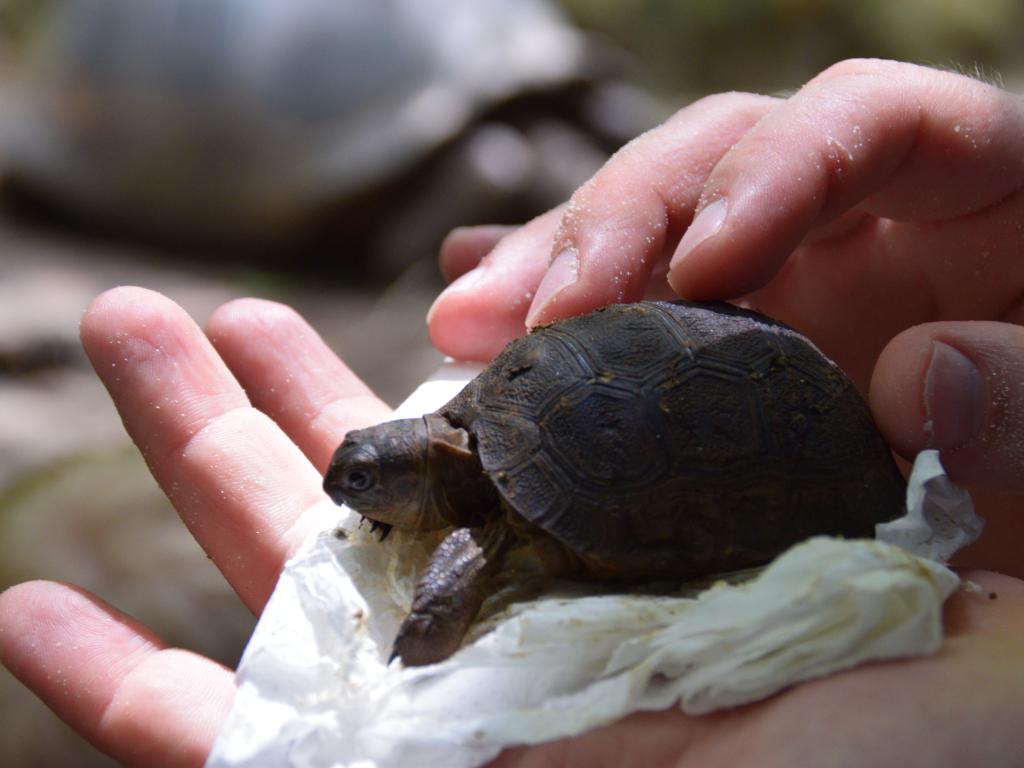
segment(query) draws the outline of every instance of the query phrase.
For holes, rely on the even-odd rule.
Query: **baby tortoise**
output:
[[[613,306],[540,328],[511,344],[456,397],[433,414],[350,432],[335,453],[323,484],[329,495],[384,528],[427,530],[454,527],[434,552],[393,648],[407,666],[443,661],[455,651],[513,552],[530,551],[548,574],[612,584],[702,577],[764,564],[796,542],[818,534],[873,538],[875,524],[896,517],[904,508],[905,483],[859,394],[845,374],[796,331],[765,316],[725,304],[645,302]]]

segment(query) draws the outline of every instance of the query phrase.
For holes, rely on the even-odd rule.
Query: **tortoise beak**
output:
[[[345,504],[345,500],[334,478],[330,472],[324,477],[323,489],[332,500],[336,504],[340,505]]]

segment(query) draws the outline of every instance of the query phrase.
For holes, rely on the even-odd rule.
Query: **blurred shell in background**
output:
[[[637,91],[600,84],[603,56],[545,0],[20,0],[6,0],[8,23],[16,43],[6,58],[5,92],[0,117],[0,160],[10,189],[80,224],[190,247],[277,251],[333,235],[346,257],[371,261],[379,274],[392,274],[414,258],[428,254],[451,226],[501,216],[531,215],[559,202],[598,167],[609,150],[652,122],[654,114]],[[556,100],[564,114],[551,114]]]

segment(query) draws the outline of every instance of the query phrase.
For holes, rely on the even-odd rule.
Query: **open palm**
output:
[[[93,363],[114,398],[126,426],[182,518],[247,606],[259,613],[272,590],[284,562],[309,532],[303,512],[322,499],[320,473],[344,431],[386,418],[388,410],[290,309],[267,302],[242,299],[215,312],[205,335],[182,310],[160,294],[125,287],[108,292],[95,301],[82,322],[82,340]],[[740,766],[919,766],[1012,765],[1024,751],[1016,714],[1024,694],[1024,584],[1007,576],[971,574],[983,591],[954,595],[946,609],[948,640],[942,652],[931,658],[875,665],[797,687],[766,702],[711,716],[692,718],[675,711],[637,715],[579,738],[505,753],[497,763],[506,766]],[[232,671],[195,654],[165,647],[151,631],[91,595],[64,584],[37,582],[19,585],[0,595],[0,661],[87,739],[125,764],[151,767],[202,765],[234,698]]]

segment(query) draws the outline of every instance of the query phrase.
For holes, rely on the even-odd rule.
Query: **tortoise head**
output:
[[[325,476],[323,488],[336,503],[347,505],[368,519],[385,527],[385,533],[392,526],[402,529],[431,530],[440,528],[447,524],[432,502],[431,476],[428,470],[428,436],[426,424],[422,418],[391,421],[374,427],[349,432],[335,452]]]

